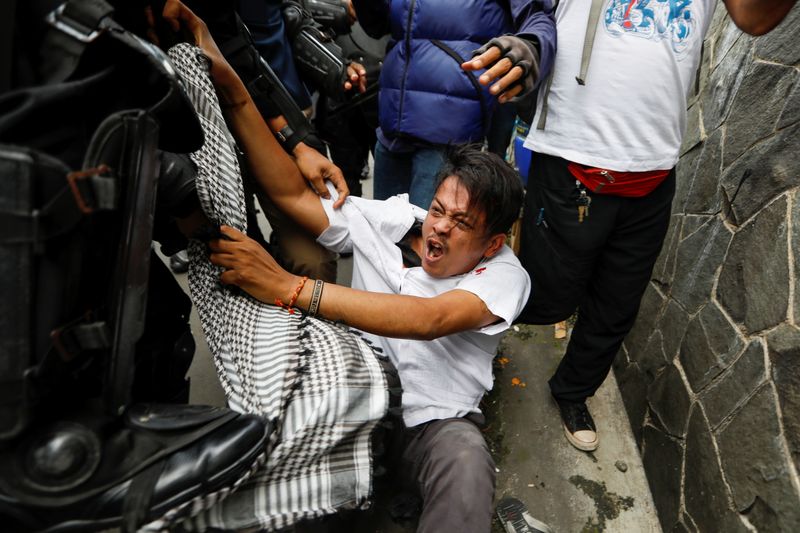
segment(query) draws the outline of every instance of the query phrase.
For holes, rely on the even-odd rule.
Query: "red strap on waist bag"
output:
[[[576,163],[570,162],[567,167],[571,174],[589,190],[595,193],[629,197],[643,197],[650,193],[664,181],[669,174],[671,170],[658,170],[642,172],[620,172],[597,168],[584,166]]]

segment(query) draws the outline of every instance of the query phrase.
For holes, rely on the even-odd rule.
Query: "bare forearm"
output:
[[[317,315],[333,321],[341,321],[348,325],[373,334],[388,337],[428,340],[450,333],[442,333],[441,326],[430,311],[429,299],[403,295],[372,293],[332,284],[326,283]],[[307,311],[313,290],[313,281],[308,281],[297,301],[297,306]]]
[[[752,35],[763,35],[779,24],[795,4],[796,0],[723,0],[734,23],[743,31]]]
[[[317,315],[333,321],[341,321],[350,326],[379,336],[423,340],[429,340],[480,327],[498,320],[488,310],[481,300],[472,294],[455,291],[431,298],[369,292],[327,283],[324,287]],[[298,307],[307,311],[312,297],[314,281],[308,280],[296,302]]]
[[[315,235],[320,234],[328,226],[328,221],[317,195],[308,188],[296,165],[279,145],[243,85],[238,89],[226,89],[227,99],[238,103],[225,106],[225,113],[232,131],[245,155],[249,167],[258,184],[276,205]]]

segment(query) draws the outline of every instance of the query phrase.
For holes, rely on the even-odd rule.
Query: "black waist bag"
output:
[[[83,531],[116,527],[130,532],[149,522],[162,529],[189,513],[195,513],[233,489],[263,460],[268,429],[260,418],[203,406],[131,405],[132,380],[137,370],[137,344],[145,331],[154,211],[161,159],[156,149],[194,150],[202,139],[196,117],[164,56],[110,21],[101,1],[68,3],[78,16],[83,3],[100,16],[69,79],[0,96],[0,295],[0,481],[0,521],[3,531]]]

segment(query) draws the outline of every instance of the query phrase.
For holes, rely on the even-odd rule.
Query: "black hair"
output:
[[[482,212],[485,216],[484,225],[487,236],[507,232],[519,215],[524,195],[521,179],[517,171],[500,157],[494,153],[482,151],[479,145],[450,145],[446,152],[444,165],[438,176],[436,191],[446,178],[454,175],[469,194],[469,210]]]

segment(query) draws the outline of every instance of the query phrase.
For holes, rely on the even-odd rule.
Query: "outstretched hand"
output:
[[[498,99],[499,103],[505,103],[522,91],[522,86],[515,87],[505,93],[499,94],[520,79],[523,73],[522,69],[518,67],[512,67],[511,61],[507,58],[501,58],[501,50],[496,47],[490,47],[487,51],[469,61],[462,63],[462,69],[469,71],[476,71],[490,66],[478,79],[480,84],[486,86],[495,81],[489,90],[492,95],[499,95]]]
[[[493,39],[475,52],[476,56],[472,60],[462,63],[462,68],[466,71],[475,71],[488,68],[478,79],[479,84],[486,86],[492,84],[489,90],[491,94],[498,96],[498,102],[503,103],[511,101],[514,97],[524,95],[532,91],[538,78],[539,72],[538,64],[539,60],[538,53],[532,46],[521,38],[513,36],[502,36]]]
[[[342,205],[349,194],[349,190],[342,172],[335,164],[310,146],[301,143],[294,149],[295,162],[301,173],[315,192],[320,196],[327,199],[331,196],[325,184],[325,180],[330,180],[338,193],[338,198],[333,205],[336,210]]]
[[[225,269],[220,276],[221,284],[237,286],[258,300],[272,304],[277,299],[288,302],[299,279],[279,266],[273,257],[260,245],[255,241],[236,229],[224,225],[220,227],[221,237],[208,242],[211,263]]]

